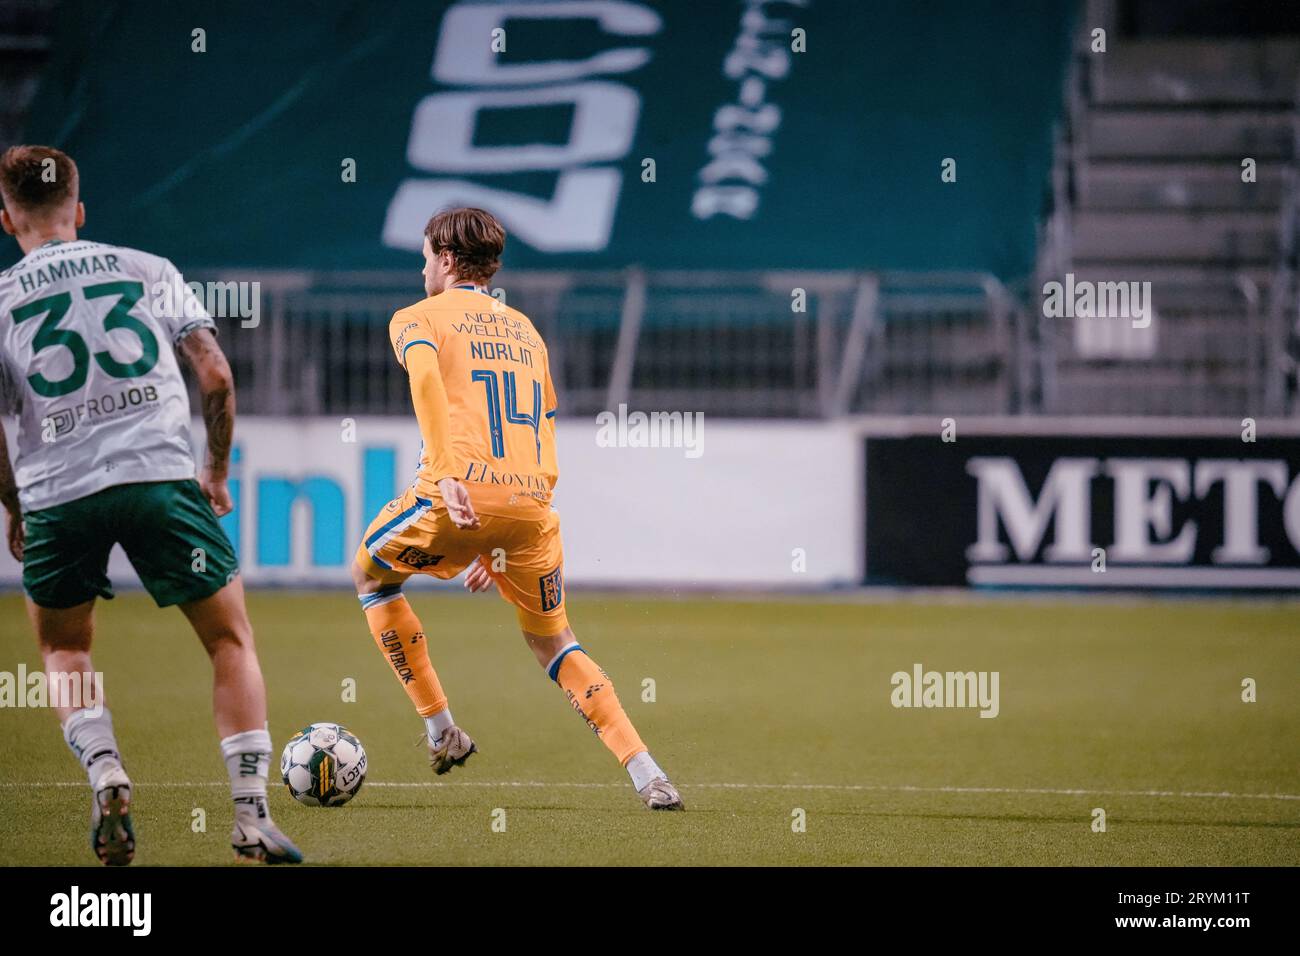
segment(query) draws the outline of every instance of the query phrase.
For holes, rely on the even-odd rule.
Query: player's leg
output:
[[[118,538],[149,593],[160,607],[179,605],[201,642],[213,666],[213,711],[222,757],[228,772],[234,809],[231,843],[238,861],[296,863],[303,859],[300,850],[273,824],[267,802],[267,783],[273,747],[267,726],[267,698],[234,550],[196,481],[147,482],[117,487],[115,506]]]
[[[28,600],[28,612],[38,639],[49,688],[59,688],[52,703],[61,724],[65,741],[86,772],[92,789],[91,846],[104,865],[117,866],[130,864],[135,852],[135,837],[130,815],[131,783],[122,764],[112,720],[91,657],[94,600],[69,608],[44,608]]]
[[[92,790],[91,845],[97,857],[107,865],[126,865],[134,856],[135,838],[130,815],[131,784],[122,762],[111,716],[91,656],[94,598],[113,594],[106,572],[108,556],[114,542],[102,521],[102,493],[24,515],[26,533],[23,572],[29,618],[37,637],[49,686],[58,689],[53,705],[62,727],[64,740],[85,771]]]
[[[301,863],[303,855],[275,824],[268,811],[267,788],[273,746],[267,726],[267,703],[265,685],[255,647],[253,631],[246,610],[241,579],[237,576],[210,596],[179,605],[209,656],[213,669],[213,710],[223,760],[227,768],[235,814],[231,843],[238,860],[273,863]]]
[[[634,787],[650,809],[683,810],[682,800],[662,769],[656,764],[625,711],[609,676],[578,642],[567,620],[562,572],[563,560],[558,517],[551,511],[545,520],[516,538],[506,556],[506,569],[492,574],[503,597],[515,605],[523,637],[548,676],[560,686],[570,704],[628,772]]]
[[[355,557],[352,568],[354,584],[373,639],[425,725],[431,768],[440,775],[464,764],[477,749],[471,738],[455,724],[444,689],[429,657],[425,629],[402,592],[403,583],[414,573],[455,566],[453,557],[430,551],[439,529],[437,517],[409,491],[393,502],[372,522]]]
[[[518,609],[523,636],[539,663],[553,681],[562,688],[570,704],[628,772],[634,788],[649,809],[676,810],[685,809],[680,796],[666,774],[654,761],[619,700],[610,677],[581,646],[566,621],[562,630],[554,634],[540,634],[528,629],[545,625],[532,610]]]
[[[265,726],[267,721],[267,694],[255,647],[252,627],[246,611],[241,578],[237,577],[209,597],[180,605],[208,655],[213,669],[213,714],[218,736],[223,739]]]

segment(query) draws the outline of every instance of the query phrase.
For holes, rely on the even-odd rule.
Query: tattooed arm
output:
[[[195,374],[202,398],[202,412],[207,434],[207,454],[200,485],[217,515],[227,514],[233,508],[227,481],[235,415],[235,400],[233,378],[229,365],[211,329],[199,328],[185,336],[177,348]]]
[[[7,540],[9,549],[15,560],[22,561],[24,544],[24,530],[16,483],[9,456],[3,422],[0,420],[0,502],[7,514]]]

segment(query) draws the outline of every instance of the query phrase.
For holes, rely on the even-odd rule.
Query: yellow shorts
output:
[[[416,572],[444,579],[453,579],[476,559],[489,571],[502,597],[515,606],[522,629],[547,637],[561,632],[568,626],[563,587],[563,553],[557,512],[548,511],[543,519],[531,520],[480,514],[480,529],[469,531],[456,528],[441,501],[424,498],[408,487],[401,497],[388,503],[368,528],[356,556],[357,563],[372,577],[385,582],[399,581]]]

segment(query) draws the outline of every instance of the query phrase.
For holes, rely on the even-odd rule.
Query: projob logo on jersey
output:
[[[90,927],[110,928],[114,927],[129,928],[134,936],[148,936],[151,931],[152,894],[145,892],[126,893],[92,892],[82,893],[77,885],[73,885],[68,893],[56,893],[51,898],[50,926],[67,928]]]
[[[128,386],[87,398],[75,405],[55,410],[42,419],[42,440],[48,444],[71,432],[80,422],[94,425],[158,406],[158,395],[156,386],[149,384],[140,386]]]

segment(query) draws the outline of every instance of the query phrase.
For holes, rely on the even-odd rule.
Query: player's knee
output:
[[[367,570],[358,562],[354,560],[351,566],[351,571],[353,582],[359,595],[371,594],[379,590],[384,585],[380,581],[370,576]]]
[[[92,601],[86,604],[66,609],[53,609],[32,605],[30,611],[42,651],[48,654],[58,652],[73,653],[88,653],[92,642],[93,632]]]
[[[38,639],[42,652],[47,655],[51,654],[88,655],[92,641],[92,632],[90,628],[73,630],[64,628],[54,631],[43,632],[38,635]]]
[[[576,639],[570,627],[566,627],[558,634],[542,636],[523,628],[524,639],[534,654],[540,667],[549,672],[553,665],[556,658],[568,645],[576,643]]]
[[[43,664],[47,673],[65,674],[94,672],[89,648],[71,649],[53,649],[43,645],[42,650]]]
[[[247,621],[232,618],[206,627],[200,635],[201,640],[210,657],[215,657],[220,654],[255,654],[253,636],[251,625]]]

